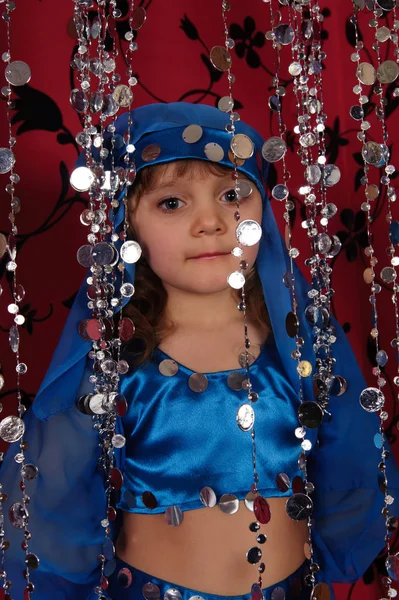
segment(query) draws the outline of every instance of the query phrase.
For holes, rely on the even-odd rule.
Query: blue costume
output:
[[[33,406],[24,417],[27,430],[24,438],[30,443],[25,458],[39,467],[39,476],[29,483],[31,548],[40,558],[40,568],[30,574],[41,600],[86,600],[97,597],[91,592],[99,581],[98,555],[102,550],[104,531],[100,524],[106,510],[103,475],[97,467],[100,452],[91,417],[78,411],[76,400],[93,389],[88,380],[91,368],[87,355],[92,345],[77,334],[80,321],[88,316],[86,286],[82,285],[46,375]],[[237,428],[234,409],[240,394],[226,384],[230,372],[207,373],[208,388],[199,395],[187,385],[192,371],[180,363],[177,374],[169,378],[159,371],[160,362],[171,359],[158,348],[150,363],[131,370],[122,378],[121,391],[129,402],[126,416],[117,420],[117,432],[126,436],[126,445],[114,453],[125,480],[117,507],[125,511],[144,513],[163,512],[173,504],[183,511],[203,507],[199,492],[205,485],[213,488],[218,498],[226,492],[244,500],[252,481],[251,438]],[[323,582],[356,582],[384,546],[385,519],[381,513],[383,498],[378,481],[380,453],[372,441],[380,426],[376,415],[365,412],[359,402],[360,392],[367,387],[346,336],[335,320],[337,342],[333,345],[334,373],[347,379],[347,392],[330,400],[331,418],[307,433],[313,444],[308,460],[308,478],[315,485],[313,542],[316,559],[322,568]],[[259,395],[256,411],[257,453],[260,492],[267,497],[292,495],[292,482],[302,475],[297,462],[301,444],[293,433],[298,424],[299,387],[296,363],[289,356],[296,346],[282,325],[291,308],[289,291],[282,280],[290,261],[264,188],[267,166],[260,153],[263,141],[259,134],[243,122],[236,123],[236,132],[249,135],[257,152],[238,169],[253,181],[263,196],[262,234],[256,265],[261,281],[274,335],[273,341],[267,342],[249,372]],[[176,103],[150,105],[133,110],[132,140],[137,171],[149,165],[187,158],[209,160],[203,148],[208,144],[219,144],[224,153],[218,164],[233,167],[228,155],[230,136],[224,129],[229,116],[209,106]],[[159,587],[161,599],[169,587],[178,588],[183,599],[202,597],[206,600],[221,598],[157,580],[130,567],[134,582],[126,587],[128,565],[115,558],[106,565],[111,583],[109,594],[113,600],[139,599],[145,582]],[[6,554],[6,571],[13,584],[13,600],[23,600],[23,553],[20,548],[23,532],[6,523],[6,537],[12,545]],[[1,482],[8,497],[4,512],[19,499],[19,475],[11,447],[1,468]],[[302,315],[308,303],[309,285],[295,265],[298,314]],[[300,334],[304,339],[303,357],[314,365],[312,326],[301,318]],[[121,164],[126,150],[122,137],[127,125],[127,114],[116,120],[116,134],[122,141],[116,144],[115,164]],[[302,597],[291,590],[304,569],[264,592],[271,599],[274,588],[281,586],[287,598]],[[392,496],[399,499],[399,473],[392,456],[388,461],[388,483]],[[202,127],[202,137],[193,143],[184,141],[183,131],[193,123]],[[312,377],[303,380],[305,399],[313,400]],[[156,144],[160,151],[150,162],[142,150]],[[275,483],[280,473],[288,475],[288,487],[283,491]],[[207,416],[216,404],[224,428]],[[124,209],[122,201],[114,217],[117,229],[121,227]],[[134,265],[126,265],[125,280],[134,284]],[[152,493],[157,505],[149,508],[143,500],[143,493]],[[112,534],[116,540],[121,522],[117,521]],[[398,504],[395,500],[390,514],[398,515]],[[190,424],[186,419],[186,404],[190,405]],[[200,427],[201,434],[198,443],[193,442]],[[180,420],[185,418],[185,427],[179,427]]]

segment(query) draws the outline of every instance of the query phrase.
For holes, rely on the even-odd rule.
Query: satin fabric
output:
[[[88,380],[92,367],[86,356],[92,345],[80,338],[77,329],[81,320],[88,317],[85,280],[74,304],[48,371],[33,406],[24,417],[27,429],[24,438],[30,443],[25,458],[39,467],[39,478],[27,484],[27,492],[31,497],[29,527],[33,534],[30,549],[40,557],[40,569],[31,575],[42,600],[85,599],[89,588],[99,583],[97,557],[102,550],[104,532],[101,523],[105,515],[105,497],[102,473],[97,469],[98,441],[91,418],[78,412],[75,403],[79,396],[92,390]],[[326,579],[338,582],[357,581],[384,545],[383,496],[378,488],[378,463],[381,455],[372,442],[380,424],[376,415],[367,413],[359,405],[359,394],[367,386],[346,336],[334,318],[336,341],[331,350],[336,361],[334,373],[347,379],[348,387],[343,397],[331,397],[331,420],[325,419],[319,430],[309,430],[306,437],[314,443],[309,459],[309,480],[316,486],[312,497],[315,506],[313,535],[316,559],[321,564]],[[123,469],[127,487],[136,497],[136,510],[140,510],[140,487],[153,486],[163,506],[180,502],[185,510],[197,506],[199,490],[213,481],[218,493],[236,493],[242,498],[252,481],[249,435],[238,431],[228,437],[221,426],[217,432],[219,442],[212,440],[212,457],[205,445],[196,445],[191,464],[201,464],[202,471],[189,478],[189,451],[194,445],[194,433],[212,432],[215,404],[227,412],[224,416],[229,428],[237,408],[237,392],[230,391],[217,374],[207,391],[193,399],[196,417],[187,425],[188,412],[184,412],[184,423],[191,428],[191,436],[176,428],[175,435],[180,445],[172,439],[172,422],[166,419],[166,404],[176,402],[186,411],[189,394],[184,381],[178,395],[175,387],[184,370],[175,379],[162,377],[155,369],[150,379],[142,369],[126,377],[123,385],[130,396],[126,424],[117,418],[117,433],[128,433],[128,446],[116,452],[116,465]],[[262,184],[262,175],[268,167],[261,157],[262,137],[240,121],[238,132],[247,132],[255,141],[257,160],[248,162],[248,175],[259,188],[263,199],[262,233],[256,265],[260,277],[277,348],[263,353],[254,369],[266,388],[256,406],[258,462],[261,470],[260,487],[277,496],[275,478],[280,469],[291,476],[297,471],[293,432],[298,423],[294,418],[298,407],[299,379],[295,361],[289,357],[296,344],[285,332],[285,317],[291,309],[290,293],[283,281],[284,274],[290,270],[290,259],[275,221],[272,208]],[[191,154],[205,161],[203,147],[190,145],[181,140],[185,127],[194,123],[214,129],[227,157],[231,137],[223,129],[229,117],[212,107],[175,103],[138,108],[134,113],[133,141],[139,155],[151,141],[159,139],[159,131],[168,131],[175,141],[167,158],[171,161]],[[20,548],[23,533],[9,525],[7,514],[10,505],[20,499],[19,466],[14,460],[16,446],[12,444],[1,469],[1,481],[9,499],[5,505],[5,534],[11,545],[7,553],[7,573],[13,582],[14,600],[22,600],[24,555]],[[294,263],[298,314],[302,316],[309,303],[309,284]],[[303,358],[314,364],[312,326],[301,316],[300,333],[304,340]],[[399,499],[399,473],[392,456],[388,461],[389,491]],[[312,379],[303,379],[304,399],[313,399]],[[145,456],[135,439],[135,429],[151,452]],[[134,265],[126,265],[125,280],[134,283]],[[118,230],[123,220],[122,202],[114,218]],[[117,133],[123,135],[127,120],[116,121]],[[246,464],[236,455],[247,445]],[[112,537],[116,539],[120,525],[120,519],[112,527]],[[396,500],[390,514],[399,514]],[[238,462],[243,470],[230,468]],[[177,421],[182,422],[181,414],[175,411]],[[135,378],[136,384],[129,387],[130,378]],[[147,440],[142,424],[147,423]],[[216,484],[217,473],[223,485]],[[204,412],[197,410],[201,401]],[[124,151],[119,148],[121,162]],[[167,451],[171,443],[174,453]],[[292,426],[290,434],[286,422]]]
[[[137,600],[143,597],[142,592],[143,586],[150,583],[159,588],[160,592],[160,598],[164,599],[164,594],[169,591],[168,600],[172,598],[182,598],[182,600],[251,600],[251,593],[235,596],[221,596],[187,588],[172,582],[168,582],[133,568],[121,559],[116,558],[114,570],[109,579],[109,587],[107,591],[110,600]],[[310,600],[310,588],[305,585],[304,579],[308,571],[306,564],[302,564],[297,570],[284,580],[266,588],[262,589],[264,600]],[[335,598],[332,590],[331,600]],[[180,592],[180,596],[176,595],[176,591]],[[175,590],[173,595],[171,590]],[[126,585],[130,581],[130,585]]]
[[[205,392],[195,393],[188,388],[187,380],[192,371],[180,364],[178,374],[173,377],[164,377],[158,370],[159,361],[169,357],[158,349],[153,360],[126,376],[123,390],[129,402],[128,415],[118,421],[117,431],[128,437],[126,446],[116,452],[117,466],[122,469],[125,483],[119,506],[124,510],[143,513],[162,512],[170,505],[178,505],[183,511],[200,507],[199,490],[206,485],[213,486],[217,495],[231,492],[243,500],[252,478],[250,466],[245,459],[250,450],[250,435],[239,431],[235,422],[235,410],[241,404],[240,394],[227,386],[228,371],[207,374],[210,384]],[[105,499],[102,473],[97,468],[99,453],[97,435],[92,426],[92,417],[81,414],[74,406],[45,421],[39,420],[30,408],[24,418],[27,428],[27,459],[39,467],[39,478],[28,483],[30,526],[33,535],[30,549],[41,557],[40,570],[30,572],[43,600],[85,600],[99,580],[97,556],[102,550],[103,530],[100,523],[105,513]],[[308,456],[309,478],[315,485],[315,506],[313,536],[315,554],[322,568],[322,582],[350,582],[357,580],[383,547],[384,520],[381,514],[383,496],[378,488],[377,473],[378,451],[372,442],[376,419],[361,408],[356,396],[357,390],[351,388],[352,394],[331,400],[332,421],[323,423],[319,429],[319,441]],[[276,476],[285,471],[291,478],[299,473],[297,461],[300,445],[293,433],[297,420],[298,399],[283,370],[275,344],[265,344],[260,355],[251,367],[254,389],[261,391],[256,407],[257,452],[261,491],[267,496],[288,496],[293,492],[282,493],[277,489]],[[5,519],[6,538],[12,543],[7,553],[7,574],[13,581],[14,600],[22,599],[23,577],[22,531],[13,528]],[[1,473],[3,488],[12,491],[5,504],[5,515],[20,496],[18,466],[8,451]],[[145,508],[140,497],[143,491],[152,491],[160,504],[154,511]],[[390,459],[388,473],[391,494],[399,496],[397,472]],[[113,540],[117,538],[120,522],[113,525]],[[85,377],[79,392],[84,393],[89,385]],[[131,505],[132,497],[136,498],[136,508]],[[128,491],[130,506],[124,500]],[[396,501],[391,514],[397,514]]]
[[[247,392],[231,390],[226,379],[231,371],[207,373],[208,387],[203,393],[190,390],[188,379],[194,372],[180,364],[177,375],[170,377],[161,375],[158,368],[160,362],[170,357],[157,348],[154,361],[123,380],[121,391],[127,399],[135,397],[123,422],[127,442],[124,466],[125,475],[121,501],[118,507],[126,511],[142,513],[162,513],[170,506],[176,505],[183,510],[201,508],[200,490],[207,485],[214,490],[218,499],[224,494],[233,494],[241,500],[248,494],[253,478],[251,455],[252,447],[251,432],[242,432],[236,424],[236,410],[247,401]],[[259,393],[259,399],[254,406],[256,417],[257,464],[259,477],[259,490],[266,496],[288,496],[292,494],[292,488],[283,493],[276,487],[276,477],[285,472],[291,480],[299,473],[298,456],[301,451],[300,442],[293,433],[298,425],[297,407],[300,403],[285,374],[275,344],[269,343],[263,346],[261,354],[250,368],[250,375],[254,390]],[[153,492],[159,506],[152,510],[143,505],[142,493],[148,491]]]

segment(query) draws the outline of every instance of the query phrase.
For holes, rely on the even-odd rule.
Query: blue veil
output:
[[[89,316],[85,280],[78,293],[47,372],[33,405],[24,418],[27,430],[25,437],[29,444],[26,459],[39,467],[39,478],[29,483],[31,548],[41,559],[40,568],[31,575],[42,600],[87,599],[99,579],[98,557],[105,534],[100,524],[105,515],[105,499],[102,474],[97,467],[99,448],[91,417],[78,412],[76,401],[79,396],[92,390],[88,380],[91,369],[87,355],[92,345],[78,334],[79,323]],[[344,395],[332,398],[329,409],[332,417],[316,430],[309,430],[308,437],[314,445],[309,459],[308,478],[316,486],[313,498],[315,507],[313,536],[316,558],[330,580],[340,582],[357,581],[384,546],[385,519],[381,514],[383,499],[378,480],[380,453],[372,440],[379,429],[379,420],[375,414],[365,413],[359,402],[360,393],[367,386],[350,345],[340,325],[333,319],[337,340],[332,349],[336,362],[334,373],[347,379],[347,390]],[[131,142],[135,147],[134,155],[137,172],[146,166],[188,158],[209,160],[204,151],[206,144],[219,144],[224,152],[219,164],[233,168],[228,152],[231,136],[224,130],[230,116],[210,106],[186,103],[150,104],[136,109],[132,113]],[[290,357],[296,342],[286,334],[285,317],[291,310],[290,292],[283,282],[283,275],[290,270],[290,259],[278,228],[264,183],[269,169],[260,152],[264,141],[259,133],[240,120],[236,125],[236,133],[248,134],[255,146],[255,153],[237,169],[250,178],[259,189],[263,200],[262,234],[256,265],[262,284],[276,344],[288,379],[299,395],[299,379],[296,362]],[[20,548],[22,532],[11,527],[6,518],[6,537],[12,545],[6,554],[6,570],[13,583],[14,600],[22,599],[24,583],[22,576],[24,554]],[[15,451],[11,446],[1,469],[1,483],[8,496],[5,512],[19,499],[19,467],[13,459]],[[123,137],[128,125],[128,114],[117,118],[114,164],[122,166],[126,148]],[[298,312],[301,316],[310,302],[307,294],[311,287],[294,263]],[[312,325],[301,317],[299,334],[304,338],[303,358],[314,364]],[[392,497],[399,488],[399,472],[391,456],[387,475]],[[202,128],[202,137],[194,143],[186,143],[182,136],[184,129],[194,123]],[[152,144],[159,146],[160,154],[150,162],[143,159],[142,150]],[[114,217],[116,229],[122,230],[125,205],[121,202]],[[312,380],[308,378],[303,380],[305,400],[313,400]],[[125,281],[134,283],[135,265],[126,264]],[[123,463],[123,449],[116,451],[117,466]],[[393,515],[398,514],[398,502],[390,508]],[[117,428],[123,434],[122,422],[118,417]],[[118,521],[113,532],[116,538],[119,525]],[[119,195],[120,201],[126,192],[126,187]],[[77,166],[85,164],[82,157]]]

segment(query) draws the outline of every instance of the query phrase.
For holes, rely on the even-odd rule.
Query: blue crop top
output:
[[[206,485],[213,489],[219,502],[223,494],[233,494],[243,500],[253,481],[251,455],[251,434],[238,429],[235,416],[237,410],[246,400],[246,392],[232,390],[226,381],[230,371],[207,374],[208,386],[204,392],[193,392],[188,383],[193,371],[179,364],[174,376],[161,375],[158,364],[171,358],[157,348],[154,359],[133,370],[122,379],[121,391],[129,402],[126,417],[117,419],[117,433],[126,436],[126,445],[115,453],[116,465],[123,471],[124,483],[118,506],[126,512],[159,513],[174,505],[183,510],[203,508],[199,493]],[[75,404],[44,421],[37,418],[30,408],[25,415],[26,462],[39,466],[39,477],[26,483],[29,496],[29,528],[32,533],[29,549],[40,557],[40,568],[31,576],[42,600],[86,600],[90,591],[99,581],[98,555],[102,550],[106,509],[103,473],[98,467],[99,455],[98,432],[94,430],[92,418],[80,412]],[[307,430],[307,437],[314,445],[308,456],[308,478],[316,488],[311,495],[314,505],[312,535],[315,558],[322,568],[324,581],[355,582],[384,547],[385,520],[381,513],[384,498],[379,488],[380,451],[373,442],[379,427],[378,417],[363,410],[359,402],[362,382],[351,381],[349,373],[346,394],[331,398],[329,410],[331,414],[318,429]],[[299,477],[298,458],[301,452],[301,440],[297,437],[299,400],[286,375],[276,346],[267,342],[249,372],[254,389],[260,395],[254,407],[259,489],[264,496],[289,496],[296,491]],[[7,576],[13,581],[13,597],[22,598],[25,581],[22,575],[25,555],[21,548],[24,532],[11,526],[6,515],[13,503],[20,501],[20,466],[13,460],[17,449],[15,443],[7,453],[0,472],[1,482],[8,497],[4,505],[5,538],[11,543],[6,555]],[[390,515],[399,515],[399,472],[392,457],[386,462],[389,491],[395,500],[390,507]],[[275,480],[281,472],[289,477],[290,488],[283,492]],[[91,389],[89,363],[80,388],[82,395]],[[151,492],[157,501],[154,509],[142,502],[144,492]],[[118,538],[120,520],[111,525],[113,539]]]
[[[206,373],[208,384],[206,391],[196,392],[189,387],[189,379],[194,372],[179,363],[176,375],[166,376],[160,373],[159,364],[171,358],[158,348],[153,361],[145,367],[124,378],[121,389],[129,404],[128,412],[123,419],[124,434],[127,440],[124,463],[124,481],[119,508],[126,511],[141,513],[161,513],[171,506],[178,506],[182,511],[203,507],[200,497],[200,490],[207,485],[214,490],[218,499],[224,494],[232,494],[241,500],[247,495],[253,482],[252,449],[251,432],[241,432],[236,421],[236,412],[241,405],[247,402],[247,394],[244,390],[234,391],[228,384],[228,377],[234,373],[245,374],[245,370]],[[254,391],[258,392],[259,398],[255,405],[255,427],[257,447],[257,466],[259,477],[259,491],[265,496],[288,496],[292,494],[292,487],[283,493],[277,488],[276,479],[279,474],[285,473],[291,481],[301,473],[298,466],[298,457],[301,452],[300,440],[294,436],[298,424],[297,409],[299,402],[284,373],[275,343],[266,343],[250,369],[250,377]],[[144,492],[152,492],[158,506],[149,509],[142,500]]]

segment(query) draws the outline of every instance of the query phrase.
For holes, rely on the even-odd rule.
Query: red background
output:
[[[19,2],[12,16],[12,60],[23,60],[30,65],[33,74],[29,85],[15,89],[14,133],[17,137],[15,171],[22,177],[16,193],[21,200],[22,210],[18,217],[18,281],[27,291],[20,308],[27,320],[21,332],[21,360],[28,364],[28,373],[21,379],[25,402],[32,400],[44,375],[76,292],[85,273],[75,260],[76,251],[85,241],[86,230],[78,221],[85,200],[66,185],[79,151],[72,141],[81,128],[79,118],[70,105],[69,95],[77,80],[69,65],[75,50],[72,23],[73,1],[26,0]],[[353,29],[348,23],[352,3],[348,0],[320,1],[325,16],[323,42],[327,56],[324,74],[324,92],[330,160],[340,167],[342,175],[340,183],[329,191],[328,199],[339,206],[339,214],[331,221],[330,233],[339,233],[345,246],[335,263],[333,286],[337,293],[334,302],[335,314],[346,330],[369,384],[376,385],[371,371],[373,364],[373,347],[369,342],[371,319],[368,287],[363,280],[363,271],[369,264],[364,254],[365,238],[365,221],[360,209],[365,193],[356,187],[361,167],[358,155],[362,147],[356,136],[360,125],[349,117],[349,107],[358,101],[352,90],[357,81],[355,76],[356,64],[351,61]],[[154,102],[190,101],[215,105],[219,97],[228,94],[226,76],[213,78],[201,55],[209,56],[209,49],[224,42],[220,2],[200,2],[148,0],[140,3],[147,8],[147,20],[137,39],[140,48],[134,55],[133,68],[139,80],[135,90],[134,107]],[[260,43],[270,26],[269,5],[259,0],[240,2],[232,0],[232,9],[228,16],[237,44],[233,51],[234,97],[242,103],[241,117],[260,131],[265,138],[278,134],[277,122],[268,107],[275,56],[270,42]],[[397,456],[396,389],[392,382],[398,368],[390,342],[395,335],[394,313],[389,290],[385,288],[379,298],[381,345],[389,354],[385,390],[390,418],[387,424],[387,431]],[[6,308],[10,300],[9,279],[2,277],[4,292],[0,302],[0,334],[2,370],[7,384],[0,394],[5,416],[15,412],[15,362],[7,341],[12,319]],[[337,586],[338,598],[379,598],[377,577],[383,573],[383,560],[378,558],[363,580],[354,586]],[[385,196],[381,195],[375,204],[374,227],[378,261],[377,272],[389,264],[385,250],[388,245]],[[393,156],[390,162],[399,164],[398,135],[399,114],[390,89],[387,94],[390,115],[387,121]],[[287,154],[288,167],[293,175],[291,190],[295,196],[304,176],[294,146]],[[3,190],[9,179],[3,175],[0,193],[0,230],[8,234],[9,197]],[[301,266],[309,253],[308,241],[302,230],[298,211],[294,241],[302,251],[297,263]],[[290,84],[284,104],[284,114],[289,131],[295,123],[292,89]],[[361,30],[373,61],[373,32],[368,26],[369,14],[360,14]],[[5,112],[0,120],[0,146],[8,146]],[[371,138],[381,142],[381,131],[372,114]],[[291,52],[284,48],[282,77],[288,80],[287,66]],[[7,49],[4,22],[1,26],[1,53]],[[281,227],[283,206],[274,203],[275,211]],[[393,49],[385,44],[382,48],[383,56],[393,57]],[[371,180],[377,182],[382,175],[376,168]],[[126,49],[126,42],[121,40],[120,49]],[[286,22],[285,9],[279,5]],[[120,62],[119,73],[125,74]],[[0,274],[4,274],[4,258]],[[364,52],[362,60],[369,60]]]

